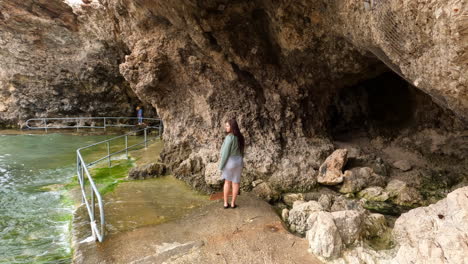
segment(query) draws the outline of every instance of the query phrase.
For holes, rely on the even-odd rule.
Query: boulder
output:
[[[411,170],[412,167],[409,161],[407,160],[399,160],[392,164],[395,168],[397,168],[403,171],[407,171]]]
[[[443,264],[447,263],[468,263],[468,187],[463,187],[452,192],[444,199],[430,206],[417,208],[401,215],[397,220],[394,227],[393,234],[399,246],[394,262],[403,264],[408,263],[439,263]]]
[[[205,167],[205,171],[204,176],[206,184],[213,187],[220,187],[223,182],[222,178],[221,177],[221,173],[219,169],[218,168],[218,163],[208,163]]]
[[[319,170],[317,181],[322,184],[327,185],[337,185],[343,181],[342,169],[347,161],[347,149],[337,149],[328,157],[320,167]]]
[[[343,196],[337,196],[339,197],[335,197],[333,204],[330,209],[330,211],[335,212],[333,211],[353,210],[363,211],[365,210],[362,206],[360,202],[356,200],[350,200]]]
[[[366,200],[383,202],[388,200],[390,196],[389,195],[382,187],[376,186],[371,186],[373,187],[369,187],[363,190],[358,193],[358,197],[366,199]]]
[[[293,206],[293,207],[289,212],[288,220],[291,230],[298,233],[303,235],[311,227],[307,225],[307,221],[311,213],[324,210],[319,203],[315,201],[311,201],[307,202],[296,201]]]
[[[375,173],[372,168],[366,167],[361,167],[359,168],[354,168],[351,170],[346,170],[343,175],[343,184],[341,188],[340,187],[340,192],[345,193],[355,193],[360,191],[366,187],[371,185],[378,186],[385,186],[385,178],[382,176]]]
[[[278,199],[280,195],[275,189],[271,188],[269,184],[266,182],[262,182],[254,187],[252,190],[253,193],[259,197],[267,201],[274,201]]]
[[[423,199],[421,195],[417,189],[410,187],[404,182],[400,180],[393,180],[388,183],[385,190],[389,195],[392,201],[396,204],[404,206],[413,206],[420,205]]]
[[[142,179],[153,178],[164,175],[166,172],[166,168],[164,164],[160,163],[151,163],[146,165],[142,166],[135,167],[130,170],[128,174],[127,179]]]
[[[319,204],[321,205],[324,210],[329,211],[333,203],[333,196],[329,194],[322,194],[318,200]]]
[[[373,213],[368,215],[364,218],[363,227],[363,232],[362,234],[364,237],[369,239],[375,237],[379,237],[383,235],[383,234],[387,229],[387,222],[384,215],[376,213]]]
[[[288,193],[283,195],[283,202],[287,205],[291,207],[292,207],[293,203],[296,201],[300,200],[304,200],[304,197],[302,193]]]
[[[312,213],[307,221],[312,225],[310,229],[306,234],[306,239],[308,240],[310,249],[312,253],[318,256],[325,258],[331,258],[338,257],[341,253],[343,245],[337,226],[335,224],[332,213],[320,211]]]
[[[362,225],[364,217],[364,213],[362,211],[352,210],[346,210],[344,211],[339,211],[331,213],[336,226],[340,235],[342,242],[346,245],[350,245],[359,239],[362,231]]]

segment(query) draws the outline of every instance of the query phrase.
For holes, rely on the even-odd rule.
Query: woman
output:
[[[225,130],[228,134],[223,143],[221,150],[221,160],[220,158],[219,168],[222,172],[222,179],[224,179],[224,208],[237,208],[236,201],[239,189],[240,178],[242,171],[243,165],[244,143],[244,138],[240,131],[237,123],[235,119],[230,119],[225,124]],[[228,204],[228,195],[232,185],[232,197],[231,204]]]

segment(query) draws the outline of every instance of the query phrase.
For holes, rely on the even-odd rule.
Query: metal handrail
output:
[[[136,146],[144,144],[146,148],[148,140],[147,131],[153,128],[146,128],[139,130],[96,143],[76,149],[77,157],[77,173],[82,194],[82,201],[86,206],[90,220],[91,229],[93,238],[101,243],[104,239],[105,235],[105,218],[103,201],[98,189],[96,186],[90,173],[88,167],[92,166],[103,160],[108,159],[108,165],[111,166],[111,156],[121,153],[125,151],[128,160],[128,150]],[[107,155],[89,163],[85,162],[82,156],[81,151],[101,144],[107,144]],[[110,142],[117,139],[121,138],[125,137],[125,148],[116,152],[110,153]],[[144,139],[143,142],[138,143],[128,146],[128,136],[143,131],[144,135]],[[95,216],[95,198],[97,198],[100,220],[100,230],[97,226]],[[90,201],[88,201],[85,186],[85,179],[84,174],[89,182],[91,188]],[[156,138],[161,138],[162,126],[161,122],[158,128],[159,133]]]
[[[138,125],[122,124],[115,124],[107,123],[107,120],[119,120],[124,119],[137,120],[139,117],[66,117],[64,118],[34,118],[26,120],[25,125],[26,129],[45,129],[47,132],[47,129],[60,129],[71,128],[75,129],[84,128],[101,128],[105,129],[108,127],[134,127]],[[52,120],[59,121],[77,122],[77,124],[73,126],[53,126],[51,127],[47,125],[47,121],[54,121]],[[90,125],[89,126],[85,125],[79,125],[78,122],[82,120],[102,120],[104,125],[100,126]],[[142,120],[152,122],[157,121],[162,122],[162,120],[158,118],[142,118]],[[40,121],[43,126],[31,126],[29,123],[35,121]],[[156,128],[160,125],[156,126],[147,126],[151,128]]]

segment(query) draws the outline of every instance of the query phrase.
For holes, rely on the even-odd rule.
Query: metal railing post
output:
[[[106,131],[106,118],[104,116],[104,128]]]
[[[92,217],[91,221],[94,221],[95,217],[95,209],[94,196],[94,192],[91,188],[91,205]]]
[[[162,137],[161,132],[161,121],[159,122],[158,131],[158,135],[160,139],[162,138],[161,135]]]
[[[126,157],[128,160],[128,135],[125,135],[125,143]]]
[[[91,230],[94,238],[100,242],[103,242],[105,235],[105,217],[103,200],[99,191],[88,169],[90,167],[102,161],[108,160],[109,168],[111,165],[111,156],[125,152],[128,160],[129,148],[140,146],[144,144],[146,149],[148,145],[148,127],[124,135],[115,137],[77,149],[77,174],[80,184],[82,196],[82,203],[86,206],[88,214],[90,220]],[[106,144],[107,150],[107,155],[89,163],[86,163],[81,154],[80,151],[95,146],[102,146],[102,144]],[[110,142],[121,138],[125,137],[125,149],[121,149],[111,153]],[[138,132],[138,134],[143,130],[144,132],[144,142],[138,142],[132,145],[129,144],[128,140],[128,136]],[[96,209],[99,210],[100,224],[100,230],[97,226],[96,213]],[[162,125],[160,125],[158,129],[162,130]],[[86,191],[86,184],[90,188]],[[86,179],[88,183],[84,183]],[[156,128],[156,126],[150,128]]]
[[[108,162],[109,167],[111,167],[111,163],[110,152],[110,144],[108,140],[107,144],[107,148]]]

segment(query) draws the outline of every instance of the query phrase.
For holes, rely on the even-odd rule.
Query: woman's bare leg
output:
[[[234,183],[233,181],[232,186],[233,186],[232,189],[233,189],[231,205],[232,206],[236,205],[236,201],[238,194],[240,184],[238,183]]]
[[[231,181],[225,180],[224,183],[224,188],[223,192],[224,200],[224,206],[227,206],[228,204],[228,197],[230,189],[230,187],[232,183]]]

